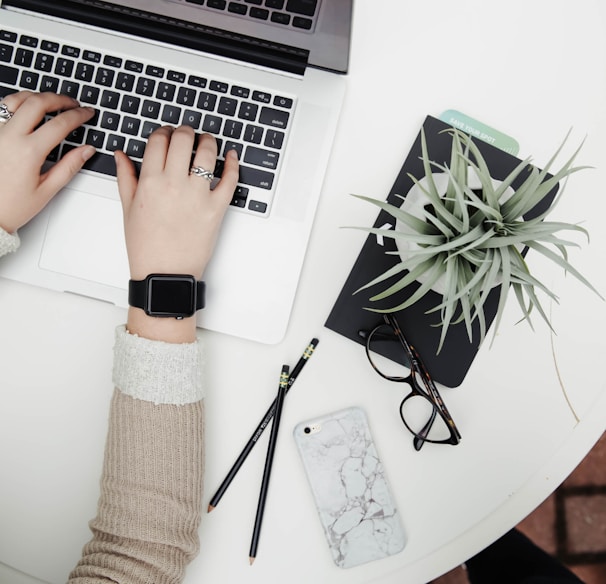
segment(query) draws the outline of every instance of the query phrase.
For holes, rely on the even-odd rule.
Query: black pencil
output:
[[[274,415],[276,404],[276,398],[274,400],[260,422],[223,481],[210,501],[207,512],[211,512],[217,505],[251,451],[257,442]],[[312,355],[319,341],[314,337],[306,348],[293,370],[288,381],[286,392],[288,392],[306,363]]]
[[[251,542],[249,557],[249,562],[252,565],[256,557],[261,528],[273,461],[278,434],[283,404],[289,380],[289,369],[288,365],[283,365],[280,377],[279,387],[276,399],[276,404],[270,436],[264,469],[259,498]]]

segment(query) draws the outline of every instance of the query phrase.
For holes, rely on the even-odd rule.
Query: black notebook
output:
[[[369,234],[325,324],[326,327],[362,345],[365,341],[359,334],[360,330],[370,330],[382,322],[382,315],[365,309],[370,307],[382,309],[399,305],[418,288],[419,284],[415,282],[397,294],[378,302],[368,300],[393,282],[389,281],[354,294],[354,292],[399,262],[399,257],[385,253],[397,249],[393,239],[384,237],[380,243],[375,235]],[[469,340],[464,323],[451,325],[439,354],[437,352],[441,333],[439,312],[425,314],[441,302],[441,295],[431,290],[412,306],[394,314],[405,336],[416,348],[433,379],[448,387],[457,387],[462,383],[478,351],[480,334],[477,319],[473,325],[473,341]],[[420,131],[387,198],[388,202],[399,206],[402,201],[396,195],[405,196],[414,184],[408,173],[419,180],[425,175],[421,158],[421,136]],[[448,130],[451,126],[429,115],[423,123],[430,159],[439,164],[450,164],[452,137]],[[477,139],[476,144],[485,159],[494,179],[503,180],[520,163],[520,159]],[[496,316],[499,287],[490,293],[484,308],[487,329]],[[524,217],[529,219],[545,211],[551,203],[557,191],[556,186],[542,201]],[[401,349],[397,343],[383,343],[387,346],[384,355],[396,361],[401,359]],[[394,226],[395,219],[386,212],[381,210],[373,226],[386,228],[386,224]],[[515,190],[524,179],[521,175],[518,182],[512,185]],[[376,208],[369,204],[369,209]],[[401,275],[394,278],[395,282]]]

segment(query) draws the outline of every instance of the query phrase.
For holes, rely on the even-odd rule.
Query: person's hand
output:
[[[227,154],[221,180],[212,191],[206,178],[190,174],[191,158],[195,136],[191,128],[184,126],[175,129],[168,127],[159,128],[149,137],[138,180],[133,164],[122,151],[115,152],[118,186],[123,207],[125,235],[131,279],[140,280],[153,273],[188,274],[200,280],[211,256],[223,217],[232,199],[238,180],[238,163],[235,151]],[[127,325],[130,331],[149,337],[176,342],[190,339],[195,329],[195,317],[181,321],[146,316],[142,310],[131,308]],[[203,134],[199,140],[193,164],[211,171],[215,168],[217,149],[216,140],[209,134]],[[177,333],[177,329],[188,331],[185,336]]]
[[[52,93],[35,93],[24,91],[6,96],[2,101],[13,115],[8,122],[0,124],[0,226],[9,233],[14,233],[42,210],[57,192],[67,184],[95,152],[94,147],[87,145],[74,148],[47,172],[41,173],[41,168],[48,155],[68,134],[91,118],[95,109],[79,106],[78,102],[69,97]],[[38,127],[45,114],[60,110],[59,114]]]

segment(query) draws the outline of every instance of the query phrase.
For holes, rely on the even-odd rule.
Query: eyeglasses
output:
[[[359,331],[359,335],[365,339],[366,354],[373,369],[382,377],[390,381],[409,384],[411,392],[405,396],[400,405],[400,416],[404,425],[414,436],[413,443],[415,450],[419,451],[425,442],[456,445],[460,442],[461,436],[436,387],[414,347],[408,343],[402,332],[396,319],[391,314],[385,314],[383,322],[370,331]],[[404,364],[395,363],[379,356],[387,345],[398,341],[403,351]]]

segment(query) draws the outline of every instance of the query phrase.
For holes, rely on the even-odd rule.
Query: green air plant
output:
[[[408,248],[407,253],[387,252],[400,255],[400,262],[361,288],[357,292],[398,277],[397,281],[369,300],[374,301],[384,300],[417,280],[422,284],[403,302],[389,309],[367,308],[379,312],[396,312],[411,306],[438,283],[442,293],[441,301],[429,312],[440,313],[441,338],[437,351],[441,350],[449,326],[463,322],[472,341],[472,323],[478,319],[481,343],[487,333],[483,307],[490,291],[500,285],[494,332],[498,329],[510,288],[514,291],[525,319],[532,328],[531,313],[535,308],[551,328],[551,323],[537,295],[538,289],[557,302],[557,296],[543,283],[531,274],[522,253],[523,248],[534,250],[555,263],[599,295],[596,289],[569,263],[567,248],[578,244],[556,236],[559,231],[578,231],[589,237],[587,231],[579,225],[545,221],[546,217],[562,195],[563,187],[546,211],[532,219],[525,220],[523,216],[534,207],[561,181],[582,168],[572,166],[580,147],[560,170],[550,176],[549,171],[562,149],[563,143],[542,171],[530,164],[530,159],[523,160],[502,182],[493,180],[480,150],[468,135],[453,129],[450,163],[446,165],[431,161],[424,133],[421,138],[425,179],[419,180],[409,175],[426,204],[422,205],[417,216],[400,207],[368,197],[358,197],[379,207],[396,219],[396,229],[360,228],[367,232],[395,239],[397,244]],[[515,191],[511,186],[517,179],[523,179]]]

